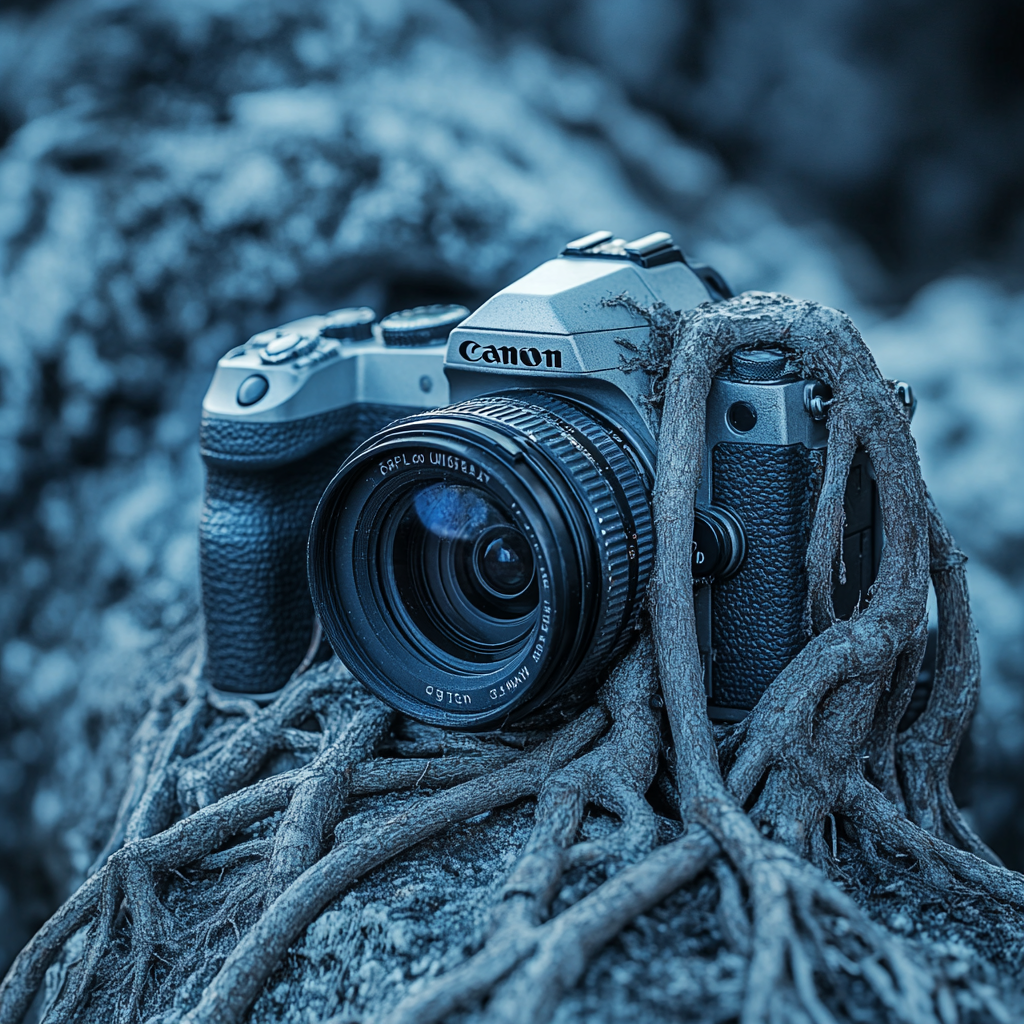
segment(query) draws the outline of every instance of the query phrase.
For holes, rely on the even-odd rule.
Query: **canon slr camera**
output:
[[[482,729],[565,714],[584,700],[639,628],[654,552],[651,500],[657,452],[658,412],[651,405],[652,380],[627,359],[648,342],[649,322],[637,311],[661,303],[680,313],[730,296],[714,270],[691,262],[663,231],[628,243],[603,230],[568,244],[561,254],[499,292],[472,313],[460,306],[427,306],[377,318],[368,308],[336,310],[256,335],[221,359],[203,405],[200,448],[208,470],[200,549],[208,679],[219,689],[270,698],[287,681],[307,650],[315,614],[332,649],[369,690],[413,718],[448,727]],[[711,386],[692,556],[699,645],[712,718],[741,719],[809,638],[805,560],[813,509],[823,470],[828,392],[820,382],[800,378],[780,348],[740,350]],[[845,618],[865,599],[878,567],[882,541],[876,489],[869,461],[857,455],[846,491],[845,582],[835,584],[835,612]]]

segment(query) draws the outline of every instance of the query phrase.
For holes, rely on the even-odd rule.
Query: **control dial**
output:
[[[383,318],[380,323],[384,344],[391,346],[410,346],[439,344],[446,342],[451,331],[469,315],[469,311],[465,306],[448,304],[434,304],[395,312]]]

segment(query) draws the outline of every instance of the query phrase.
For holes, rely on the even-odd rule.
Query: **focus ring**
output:
[[[526,393],[522,397],[506,395],[471,400],[449,408],[448,413],[476,415],[487,421],[503,423],[529,439],[560,465],[566,478],[570,479],[594,526],[598,540],[603,588],[600,617],[603,625],[574,676],[581,681],[590,679],[631,640],[653,561],[653,526],[647,493],[636,466],[602,424],[574,405],[548,393]]]
[[[618,494],[620,508],[627,513],[625,525],[631,553],[627,548],[628,557],[635,562],[636,591],[630,593],[631,611],[628,622],[629,630],[623,633],[619,647],[627,643],[644,607],[643,596],[653,567],[654,551],[654,534],[649,489],[637,464],[624,450],[625,441],[617,441],[611,432],[602,431],[594,434],[600,441],[602,453],[607,460],[612,471],[611,486]],[[591,416],[574,406],[551,395],[541,394],[539,398],[559,415],[566,414],[577,429],[594,431],[595,422]]]

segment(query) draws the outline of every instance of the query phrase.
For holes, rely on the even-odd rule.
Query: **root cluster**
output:
[[[871,886],[898,890],[905,907],[970,905],[1020,928],[1024,879],[1004,868],[969,827],[949,794],[948,773],[977,701],[979,664],[961,556],[923,485],[906,415],[848,318],[832,309],[775,295],[752,293],[679,317],[664,310],[648,311],[653,345],[640,359],[654,375],[662,422],[654,508],[658,549],[649,602],[650,624],[601,684],[594,704],[556,730],[469,736],[426,727],[399,717],[360,689],[336,660],[299,672],[269,707],[211,694],[197,672],[160,692],[139,732],[130,780],[110,841],[88,878],[24,949],[0,988],[0,1024],[21,1022],[50,971],[45,1021],[81,1020],[101,994],[123,1022],[161,1017],[194,1024],[241,1021],[288,952],[322,911],[378,866],[461,822],[525,800],[534,803],[533,831],[501,888],[488,931],[474,952],[448,971],[410,986],[376,1014],[386,1024],[427,1024],[468,1008],[488,1021],[545,1021],[579,982],[593,956],[638,917],[697,879],[714,879],[722,940],[746,961],[742,1022],[866,1020],[951,1024],[968,993],[992,1020],[1006,1013],[991,989],[946,971],[925,945],[893,933],[871,913]],[[808,642],[741,724],[715,728],[709,720],[696,641],[689,553],[703,444],[705,399],[713,376],[737,347],[783,346],[804,372],[832,387],[826,466],[808,551]],[[837,620],[832,603],[843,532],[843,495],[850,464],[859,446],[867,450],[878,480],[887,543],[868,605],[849,620]],[[898,731],[924,655],[929,581],[938,603],[938,661],[927,708],[907,730]],[[173,875],[212,895],[186,922],[169,910],[165,887]],[[618,823],[598,839],[583,839],[585,821],[598,813]]]

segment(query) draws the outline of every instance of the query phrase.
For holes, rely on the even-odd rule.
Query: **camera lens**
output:
[[[388,703],[425,722],[464,728],[487,728],[528,717],[537,721],[587,697],[596,678],[632,637],[654,555],[648,481],[629,443],[591,411],[548,393],[517,392],[485,397],[396,422],[371,438],[348,459],[324,494],[313,521],[308,552],[311,593],[323,628],[336,653],[365,685]]]

